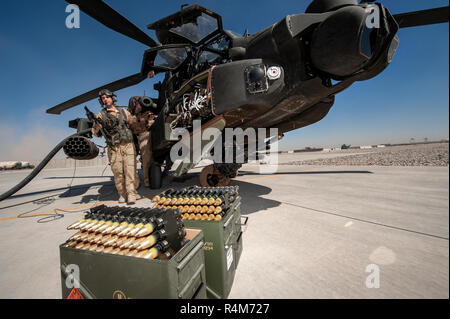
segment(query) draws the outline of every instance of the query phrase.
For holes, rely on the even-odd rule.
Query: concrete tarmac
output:
[[[231,184],[240,186],[242,201],[241,214],[249,218],[243,237],[243,251],[229,298],[449,298],[449,167],[344,167],[280,165],[276,174],[259,174],[260,166],[247,164],[242,167],[238,176]],[[58,246],[75,232],[65,228],[83,216],[83,212],[96,203],[116,205],[117,198],[109,166],[45,169],[29,184],[16,194],[0,203],[0,298],[62,298]],[[12,187],[28,174],[29,171],[0,172],[0,194]],[[199,167],[182,183],[165,178],[163,189],[197,184]],[[159,192],[142,187],[138,191],[142,198],[134,206],[141,207],[149,205],[151,196]],[[289,154],[289,161],[293,158],[305,159],[305,154]],[[306,154],[309,159],[330,155],[320,154]]]

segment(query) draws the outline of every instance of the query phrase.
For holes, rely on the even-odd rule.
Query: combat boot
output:
[[[127,202],[130,206],[131,205],[136,203],[136,196],[134,195],[128,195],[128,199]]]
[[[125,203],[126,201],[123,195],[120,195],[118,202],[121,203]]]

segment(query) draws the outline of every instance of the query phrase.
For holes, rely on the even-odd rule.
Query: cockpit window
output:
[[[216,51],[223,52],[227,50],[228,50],[230,43],[229,39],[225,36],[223,36],[209,44],[207,47],[208,48]]]
[[[216,53],[211,52],[207,51],[203,51],[199,57],[198,62],[199,64],[207,62],[212,65],[214,64],[218,64],[221,62],[222,58],[222,56]]]
[[[183,25],[169,29],[169,31],[184,37],[193,42],[198,43],[214,32],[218,30],[219,28],[217,19],[203,12],[203,13],[195,18],[195,21],[183,24]]]
[[[185,60],[187,56],[187,52],[185,48],[175,47],[177,48],[170,48],[162,49],[158,50],[154,62],[154,66],[175,69],[182,64]]]

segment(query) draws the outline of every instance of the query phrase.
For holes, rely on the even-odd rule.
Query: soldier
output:
[[[99,102],[104,108],[95,116],[101,119],[105,127],[97,122],[92,129],[92,133],[98,137],[105,134],[105,139],[108,146],[108,157],[114,177],[115,186],[118,192],[119,198],[119,203],[124,203],[126,198],[127,204],[134,204],[136,201],[136,189],[138,186],[139,178],[136,179],[136,152],[130,127],[133,123],[134,119],[128,111],[115,106],[117,99],[116,95],[107,89],[99,91]]]
[[[132,127],[134,133],[138,134],[138,139],[139,151],[141,155],[141,159],[142,167],[144,178],[144,183],[146,187],[150,187],[150,179],[149,172],[152,161],[151,139],[151,135],[150,130],[154,122],[154,115],[152,111],[148,109],[144,109],[143,105],[141,105],[139,97],[132,97],[129,101],[129,110],[131,114],[135,116],[136,120],[133,124]]]

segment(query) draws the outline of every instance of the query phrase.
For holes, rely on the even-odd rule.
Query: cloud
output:
[[[43,159],[62,139],[68,135],[66,131],[61,129],[51,127],[41,124],[37,124],[31,127],[25,128],[10,123],[0,122],[0,161],[39,161]],[[60,151],[55,157],[61,157],[65,155]]]

